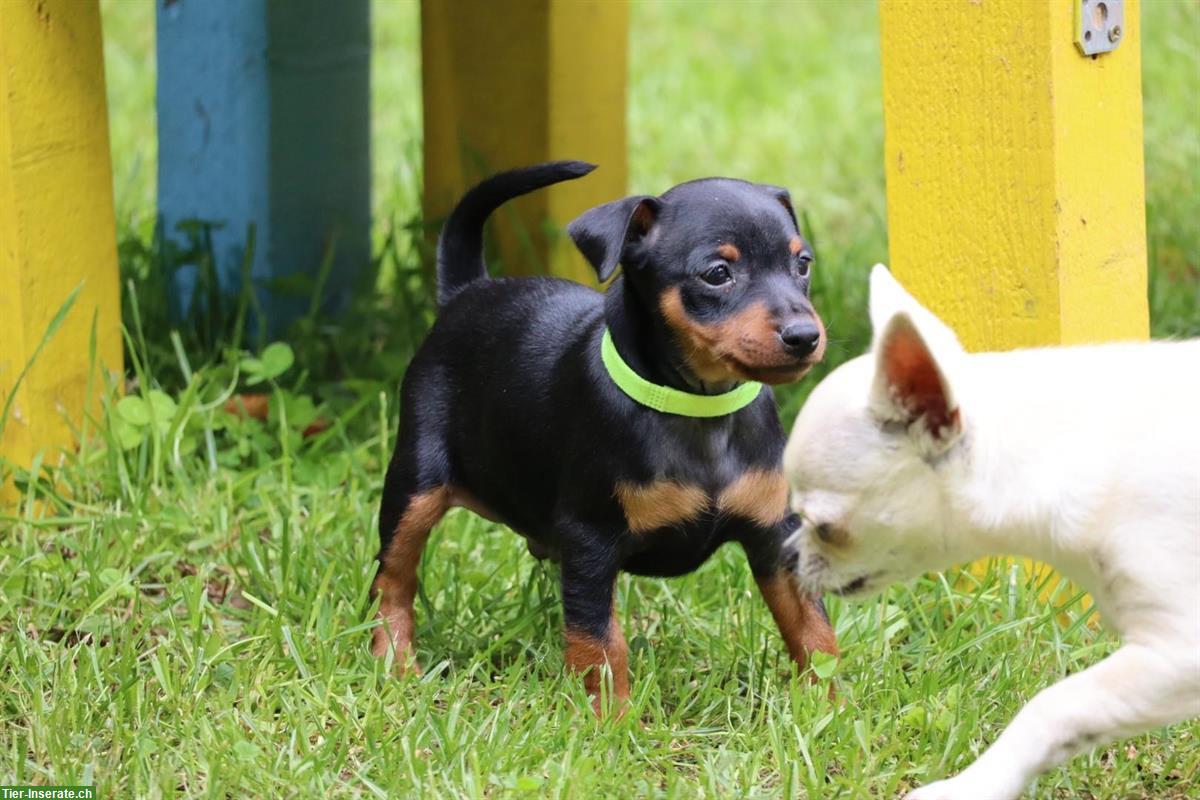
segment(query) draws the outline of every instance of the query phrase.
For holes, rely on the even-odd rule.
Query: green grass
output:
[[[860,604],[830,603],[844,652],[837,676],[839,702],[790,675],[782,644],[737,551],[721,552],[697,573],[677,580],[620,579],[618,607],[631,648],[633,708],[621,722],[594,721],[578,681],[564,678],[555,570],[534,561],[514,534],[460,510],[433,534],[418,601],[418,655],[425,675],[394,680],[367,653],[374,523],[383,470],[395,429],[397,377],[428,319],[428,302],[403,225],[416,215],[420,178],[415,3],[375,3],[375,179],[380,249],[394,290],[362,297],[348,320],[308,320],[290,337],[298,362],[266,383],[248,388],[243,354],[167,336],[153,277],[153,69],[153,4],[107,0],[104,6],[114,165],[131,347],[137,370],[130,388],[156,416],[125,401],[93,422],[101,437],[60,465],[16,473],[24,502],[0,513],[0,783],[99,783],[104,797],[531,797],[730,796],[885,797],[967,766],[1036,690],[1095,661],[1116,646],[1063,590],[1046,605],[1024,575],[996,562],[985,577],[931,577]],[[866,340],[864,270],[886,254],[876,19],[872,4],[662,3],[635,4],[631,27],[631,191],[653,191],[698,174],[718,171],[787,185],[811,222],[820,252],[817,299],[835,338],[831,364],[857,353]],[[1200,129],[1194,103],[1200,71],[1200,10],[1195,3],[1144,2],[1148,221],[1154,330],[1161,335],[1200,334]],[[1200,793],[1200,722],[1108,745],[1042,777],[1032,794],[1040,798],[1189,797]],[[227,390],[265,387],[280,401],[267,422],[237,420],[219,410]],[[308,439],[299,432],[317,415],[335,423]],[[791,414],[812,381],[782,399]]]

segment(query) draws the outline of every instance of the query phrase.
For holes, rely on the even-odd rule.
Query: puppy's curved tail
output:
[[[500,173],[481,182],[466,193],[446,220],[439,239],[437,251],[438,307],[444,306],[466,285],[487,275],[483,251],[483,226],[490,214],[504,203],[514,198],[555,183],[582,177],[595,169],[596,165],[580,161],[556,161]]]

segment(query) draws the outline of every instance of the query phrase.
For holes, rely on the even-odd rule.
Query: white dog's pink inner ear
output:
[[[888,388],[894,402],[908,413],[910,421],[922,419],[933,436],[954,430],[958,422],[958,409],[951,409],[942,375],[931,353],[910,321],[902,317],[894,320],[883,343],[882,363]]]

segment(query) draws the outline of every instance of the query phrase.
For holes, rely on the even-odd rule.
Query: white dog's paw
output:
[[[919,788],[906,795],[905,800],[1007,800],[1014,795],[990,781],[982,783],[961,775],[957,777],[935,782]]]
[[[923,786],[906,795],[905,800],[978,800],[965,791],[966,787],[958,787],[953,779],[947,779]]]

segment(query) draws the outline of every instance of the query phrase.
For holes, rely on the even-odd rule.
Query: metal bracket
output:
[[[1075,44],[1084,56],[1094,56],[1115,50],[1119,45],[1124,34],[1124,0],[1075,0]]]

